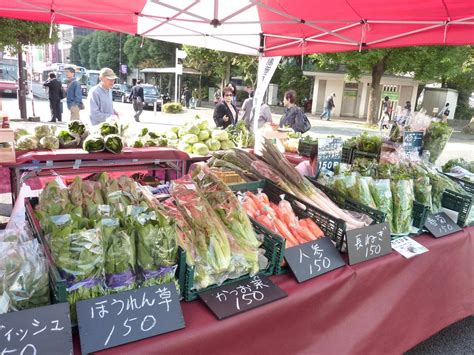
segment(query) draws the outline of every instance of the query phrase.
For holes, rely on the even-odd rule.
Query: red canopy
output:
[[[1,16],[28,20],[58,23],[128,33],[151,38],[233,52],[257,55],[261,50],[266,56],[297,55],[312,53],[417,45],[465,45],[474,43],[474,5],[472,0],[402,0],[382,2],[378,0],[265,0],[184,0],[180,1],[168,0],[86,0],[78,1],[56,0],[13,0],[0,5]]]

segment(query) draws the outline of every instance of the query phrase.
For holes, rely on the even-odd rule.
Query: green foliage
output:
[[[301,106],[307,96],[310,92],[311,86],[311,80],[308,79],[308,77],[304,76],[300,66],[297,66],[289,61],[281,65],[281,70],[279,84],[279,91],[282,100],[285,91],[290,90],[295,90],[297,94],[296,100],[298,105]]]
[[[147,67],[165,67],[174,66],[174,58],[175,48],[177,48],[177,44],[166,42],[150,39],[145,39],[142,47],[142,38],[133,36],[128,36],[123,38],[122,37],[123,47],[123,52],[127,57],[129,66],[135,68],[141,69]]]
[[[31,44],[36,45],[40,45],[54,43],[58,42],[58,27],[54,24],[51,38],[49,38],[50,24],[30,21],[26,21],[7,18],[0,18],[0,49],[4,47],[6,48],[15,55],[22,49],[22,46]]]
[[[99,64],[98,66],[97,58],[99,47],[99,41],[98,37],[99,33],[95,32],[90,35],[91,37],[91,42],[89,46],[89,62],[88,69],[99,69]]]
[[[97,37],[98,35],[98,42],[97,63],[99,68],[107,67],[115,70],[116,72],[119,65],[119,38],[120,34],[108,32],[99,31]]]
[[[89,51],[92,41],[92,34],[89,35],[83,38],[78,46],[78,48],[79,54],[82,65],[89,69],[94,69],[90,67],[90,56]],[[74,41],[73,44],[74,46]]]
[[[80,53],[79,48],[82,42],[84,41],[85,37],[78,37],[74,38],[71,44],[70,55],[69,59],[71,63],[73,63],[80,66],[85,66],[87,67],[82,61]]]
[[[171,102],[163,105],[163,112],[168,113],[179,113],[183,111],[183,108],[181,104],[179,103],[175,103]]]

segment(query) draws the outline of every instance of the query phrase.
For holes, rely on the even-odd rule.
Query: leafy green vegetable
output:
[[[44,137],[49,136],[54,136],[55,132],[55,128],[54,126],[46,125],[35,126],[34,130],[36,138],[39,140]]]
[[[220,149],[221,145],[219,140],[210,138],[206,141],[206,145],[207,145],[210,151],[216,151]]]
[[[412,216],[414,195],[413,184],[413,180],[393,180],[391,183],[391,188],[393,200],[393,213],[391,227],[391,234],[409,234],[412,224]]]
[[[70,121],[68,124],[68,130],[72,133],[81,136],[85,134],[86,132],[86,128],[85,124],[78,120],[73,120],[75,121]]]
[[[58,134],[57,136],[59,140],[60,146],[62,148],[74,148],[79,147],[81,141],[81,137],[78,135],[72,133],[67,130],[61,130]]]
[[[382,144],[382,139],[380,136],[367,133],[368,132],[364,132],[356,138],[356,144],[357,150],[369,153],[378,153]]]
[[[227,131],[219,129],[216,129],[212,131],[211,137],[220,141],[225,141],[229,139]]]
[[[117,154],[121,152],[123,148],[123,141],[121,137],[119,135],[115,134],[111,134],[106,136],[105,136],[104,140],[105,150]]]
[[[14,130],[14,137],[15,141],[17,141],[21,138],[19,137],[30,135],[30,134],[27,129],[22,128],[18,128]]]
[[[103,122],[99,125],[98,131],[100,134],[100,135],[104,137],[111,134],[117,134],[119,133],[119,129],[117,125],[118,124],[113,123]]]
[[[450,138],[453,131],[453,129],[449,127],[447,123],[441,122],[432,122],[428,127],[425,134],[423,143],[424,147],[424,150],[430,150],[430,162],[434,163],[438,158],[441,154]]]
[[[182,137],[181,138],[181,142],[192,145],[198,142],[199,142],[198,136],[194,134],[187,134]]]
[[[240,121],[235,125],[229,125],[226,129],[228,136],[229,140],[237,147],[242,148],[250,147],[252,140],[253,133],[250,132],[246,127],[244,121]]]
[[[205,156],[209,154],[209,149],[207,145],[203,143],[195,143],[193,146],[193,153],[199,155]]]
[[[40,139],[40,146],[44,149],[59,149],[60,143],[59,145],[59,140],[57,137],[53,136],[47,136]]]
[[[450,172],[453,167],[458,166],[459,166],[467,170],[472,173],[474,173],[474,161],[468,161],[463,158],[458,158],[454,159],[451,159],[446,163],[443,165],[442,170],[444,172]]]
[[[16,143],[16,149],[21,150],[36,150],[38,147],[38,139],[34,136],[23,136],[19,138],[19,139]]]
[[[235,146],[233,142],[229,140],[222,140],[220,141],[221,149],[223,150],[227,150],[233,148],[235,148]]]
[[[88,152],[90,153],[103,151],[105,148],[105,144],[104,139],[102,136],[98,135],[89,135],[85,140],[83,144],[83,149]]]
[[[390,224],[392,223],[393,213],[393,200],[390,183],[390,179],[379,179],[373,181],[373,184],[369,185],[372,197],[376,206],[376,209],[386,214],[386,221]]]
[[[148,131],[148,128],[144,127],[140,132],[139,137],[145,137],[143,136],[147,135]]]

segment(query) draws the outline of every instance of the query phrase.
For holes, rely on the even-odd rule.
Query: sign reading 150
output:
[[[319,161],[318,164],[318,169],[324,168],[330,170],[334,168],[340,164],[340,162],[336,161]]]

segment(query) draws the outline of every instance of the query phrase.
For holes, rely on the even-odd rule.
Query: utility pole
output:
[[[121,75],[122,57],[122,33],[120,33],[119,36],[119,72],[118,70],[119,76],[119,83],[121,83]]]

